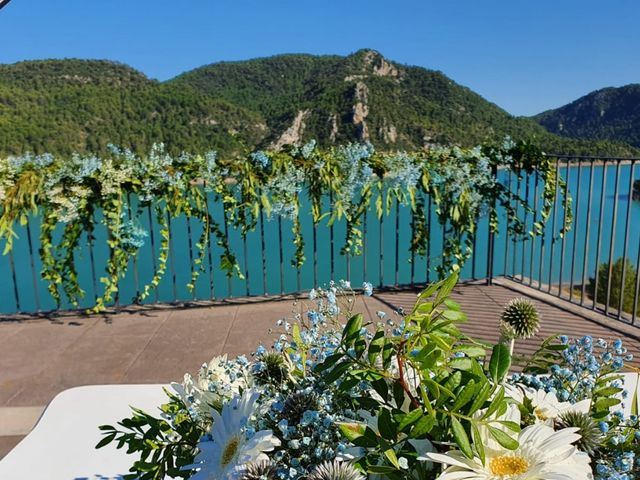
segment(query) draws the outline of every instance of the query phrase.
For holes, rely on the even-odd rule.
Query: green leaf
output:
[[[351,361],[347,360],[336,365],[330,372],[325,375],[324,379],[325,383],[329,384],[334,382],[339,378],[352,367],[353,363]]]
[[[457,311],[461,311],[461,308],[459,304],[454,301],[450,299],[446,299],[445,298],[444,303],[448,309]]]
[[[435,350],[436,346],[434,343],[430,343],[423,347],[414,357],[413,355],[413,360],[419,362],[423,362],[429,355],[429,354]]]
[[[370,382],[372,387],[381,398],[386,401],[387,400],[389,391],[388,390],[388,385],[385,379],[381,378]]]
[[[366,340],[362,337],[360,337],[354,342],[353,346],[356,355],[354,356],[359,360],[362,356],[367,348],[367,344]]]
[[[519,423],[511,421],[501,420],[497,422],[502,425],[503,425],[514,432],[519,432],[521,431],[521,427]]]
[[[459,358],[455,358],[451,359],[449,363],[450,367],[460,370],[467,371],[471,370],[473,367],[473,362],[471,358],[461,357]]]
[[[452,397],[455,395],[449,389],[439,384],[433,380],[425,377],[423,381],[431,393],[433,397],[438,398],[444,396]]]
[[[296,344],[300,347],[304,346],[304,343],[301,337],[299,325],[297,323],[293,325],[292,332],[292,337]]]
[[[634,390],[634,394],[632,399],[631,410],[631,415],[635,415],[637,416],[640,409],[639,408],[639,399],[640,401],[638,394],[638,386],[636,383],[636,387]],[[637,375],[637,377],[636,382],[640,382],[640,375]]]
[[[495,412],[499,410],[500,406],[504,403],[504,388],[501,387],[496,394],[492,400],[489,406],[481,418],[485,419],[491,417]]]
[[[388,440],[395,440],[397,435],[396,425],[394,423],[391,417],[391,415],[388,409],[382,409],[378,415],[378,429],[382,437]]]
[[[454,371],[449,377],[444,384],[444,386],[448,392],[452,392],[459,387],[462,381],[462,375],[461,371]],[[449,395],[453,397],[453,394]]]
[[[462,389],[459,393],[454,403],[451,408],[452,411],[458,411],[472,399],[475,393],[476,389],[476,384],[474,380],[470,380]]]
[[[370,427],[366,427],[364,434],[358,437],[351,440],[354,445],[365,448],[372,448],[378,446],[378,441],[379,437]]]
[[[599,398],[591,408],[596,412],[600,412],[607,411],[613,406],[617,405],[622,402],[620,399],[612,398]]]
[[[96,450],[105,446],[113,441],[116,435],[115,431],[114,433],[109,434],[104,437],[100,441],[95,447]]]
[[[373,364],[380,353],[381,352],[386,341],[385,334],[384,330],[378,330],[372,339],[369,344],[368,352],[368,356],[367,356],[369,363]]]
[[[431,349],[430,353],[424,358],[418,358],[420,355],[415,359],[421,366],[423,371],[430,370],[442,356],[442,350],[435,350]],[[432,342],[430,345],[435,346]]]
[[[443,282],[439,281],[432,284],[431,284],[420,293],[418,297],[418,300],[422,300],[426,299],[430,297],[439,289]]]
[[[391,463],[396,469],[400,469],[400,466],[395,452],[392,448],[388,448],[390,449],[387,449],[383,452],[385,456]]]
[[[432,341],[436,343],[439,348],[445,351],[449,351],[451,349],[451,345],[449,344],[442,338],[438,335],[434,334],[430,337]]]
[[[471,431],[473,442],[479,457],[484,466],[486,460],[486,456],[483,442],[478,428],[475,422],[471,422]]]
[[[329,356],[325,359],[325,361],[315,367],[316,372],[320,373],[334,366],[338,361],[345,356],[341,353],[337,353]]]
[[[463,353],[469,357],[482,357],[486,355],[486,350],[482,347],[475,345],[459,345],[453,351]]]
[[[353,422],[336,422],[341,432],[347,440],[352,441],[364,435],[366,429],[366,425],[361,423]]]
[[[599,389],[598,389],[593,392],[593,396],[611,397],[623,391],[624,390],[623,388],[609,387],[604,387]]]
[[[370,465],[372,466],[368,466],[367,471],[370,473],[374,473],[384,475],[386,475],[394,473],[398,471],[398,468],[395,468],[391,466],[381,465]]]
[[[403,431],[406,427],[415,423],[422,417],[423,413],[421,409],[418,408],[413,410],[407,414],[402,416],[397,428],[399,431]]]
[[[500,343],[494,346],[489,366],[489,372],[493,380],[497,383],[502,382],[508,372],[511,365],[511,354],[507,345]]]
[[[430,415],[425,415],[420,418],[411,431],[412,438],[418,438],[430,432],[435,425],[436,420],[434,416]]]
[[[462,452],[467,458],[472,459],[473,457],[473,453],[469,439],[469,438],[464,428],[458,419],[452,416],[451,421],[452,432],[454,440]]]
[[[489,432],[491,435],[500,445],[509,450],[514,450],[518,448],[519,442],[515,439],[503,431],[497,428],[488,425]]]
[[[467,316],[463,312],[454,310],[445,310],[442,314],[444,317],[455,322],[464,322],[467,320]]]
[[[444,301],[450,294],[457,283],[458,279],[458,272],[453,272],[449,277],[445,279],[437,293],[436,298],[434,303],[437,305],[443,303]]]
[[[350,318],[344,328],[342,336],[342,341],[346,343],[350,343],[354,341],[359,335],[363,322],[363,318],[362,314],[356,314]]]

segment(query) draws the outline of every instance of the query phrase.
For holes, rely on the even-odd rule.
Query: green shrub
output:
[[[612,274],[609,302],[609,306],[617,309],[620,301],[622,280],[622,273],[624,270],[624,285],[622,309],[626,312],[631,313],[633,309],[634,298],[637,278],[638,274],[633,264],[629,259],[621,257],[615,261],[611,270]],[[609,263],[601,263],[598,269],[597,303],[605,304],[606,300],[609,272]],[[595,278],[590,278],[589,290],[589,295],[594,299],[595,283]],[[640,308],[638,308],[635,313],[640,315]]]

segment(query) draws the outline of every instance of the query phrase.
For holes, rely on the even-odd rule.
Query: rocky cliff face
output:
[[[278,150],[287,145],[295,145],[301,143],[303,139],[303,135],[305,127],[305,119],[310,115],[311,111],[307,109],[298,111],[291,126],[283,132],[277,140],[271,144],[271,148]]]
[[[169,83],[189,86],[205,94],[231,102],[262,115],[267,126],[265,138],[269,146],[280,148],[289,143],[299,143],[313,138],[325,146],[352,141],[369,141],[381,148],[400,149],[416,149],[432,143],[457,143],[468,145],[492,139],[500,139],[508,134],[518,138],[527,130],[527,136],[545,135],[544,130],[531,121],[514,118],[467,89],[456,84],[441,73],[395,63],[373,50],[361,50],[347,57],[298,55],[285,55],[242,62],[212,64],[181,75]]]

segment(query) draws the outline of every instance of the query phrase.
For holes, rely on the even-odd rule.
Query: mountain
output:
[[[546,111],[535,116],[534,119],[552,133],[571,138],[586,138],[624,142],[640,148],[640,84],[631,84],[617,88],[606,88],[592,92],[562,107]]]
[[[204,66],[178,76],[168,83],[188,86],[213,97],[223,99],[262,115],[267,126],[266,142],[275,147],[314,138],[324,145],[356,140],[366,140],[383,149],[417,149],[432,143],[471,145],[487,141],[499,141],[507,135],[519,139],[529,139],[552,151],[573,152],[604,150],[626,151],[627,147],[576,141],[567,141],[550,134],[530,119],[514,117],[467,88],[457,84],[440,72],[393,63],[374,50],[361,50],[347,57],[333,56],[284,55],[239,62],[223,62]]]
[[[73,151],[100,153],[109,142],[141,152],[155,142],[164,142],[172,152],[217,149],[222,155],[234,155],[255,148],[273,148],[314,139],[324,146],[354,141],[371,141],[379,150],[419,149],[434,143],[468,146],[487,141],[499,141],[506,136],[534,141],[548,151],[567,153],[603,152],[624,155],[631,151],[628,145],[563,138],[551,133],[531,119],[515,117],[439,72],[392,62],[373,50],[362,50],[348,56],[283,55],[245,61],[216,63],[192,70],[166,82],[158,82],[125,65],[109,61],[68,59],[23,62],[0,66],[0,154],[17,154],[29,151],[67,154]]]
[[[240,151],[246,143],[255,144],[263,137],[264,126],[260,117],[238,106],[202,94],[189,88],[160,83],[125,65],[107,61],[67,60],[28,61],[10,65],[0,65],[0,154],[18,154],[28,151],[69,154],[74,151],[87,152],[101,152],[109,142],[146,152],[154,142],[164,142],[174,151],[207,149],[215,146],[223,152]]]

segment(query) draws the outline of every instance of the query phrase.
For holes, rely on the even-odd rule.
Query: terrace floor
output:
[[[0,320],[0,459],[32,428],[47,404],[57,393],[74,386],[98,384],[166,383],[180,381],[185,372],[195,373],[201,364],[220,354],[248,354],[261,342],[269,346],[273,335],[268,332],[279,318],[290,317],[302,308],[302,302],[294,303],[292,298],[267,300],[257,299],[242,304],[230,302],[191,308],[166,307],[150,309],[137,309],[106,316],[61,316],[49,318]],[[460,327],[466,333],[483,340],[495,342],[498,338],[498,321],[503,308],[510,299],[519,296],[529,297],[537,304],[542,316],[542,324],[539,336],[516,344],[516,353],[531,353],[544,337],[560,333],[572,336],[589,335],[606,338],[622,338],[630,352],[640,361],[640,330],[505,279],[498,279],[492,287],[481,283],[467,283],[456,288],[452,298],[460,304],[470,319]],[[390,312],[395,308],[411,309],[416,297],[416,291],[384,291],[369,297],[357,297],[355,309],[374,321],[378,310]]]

